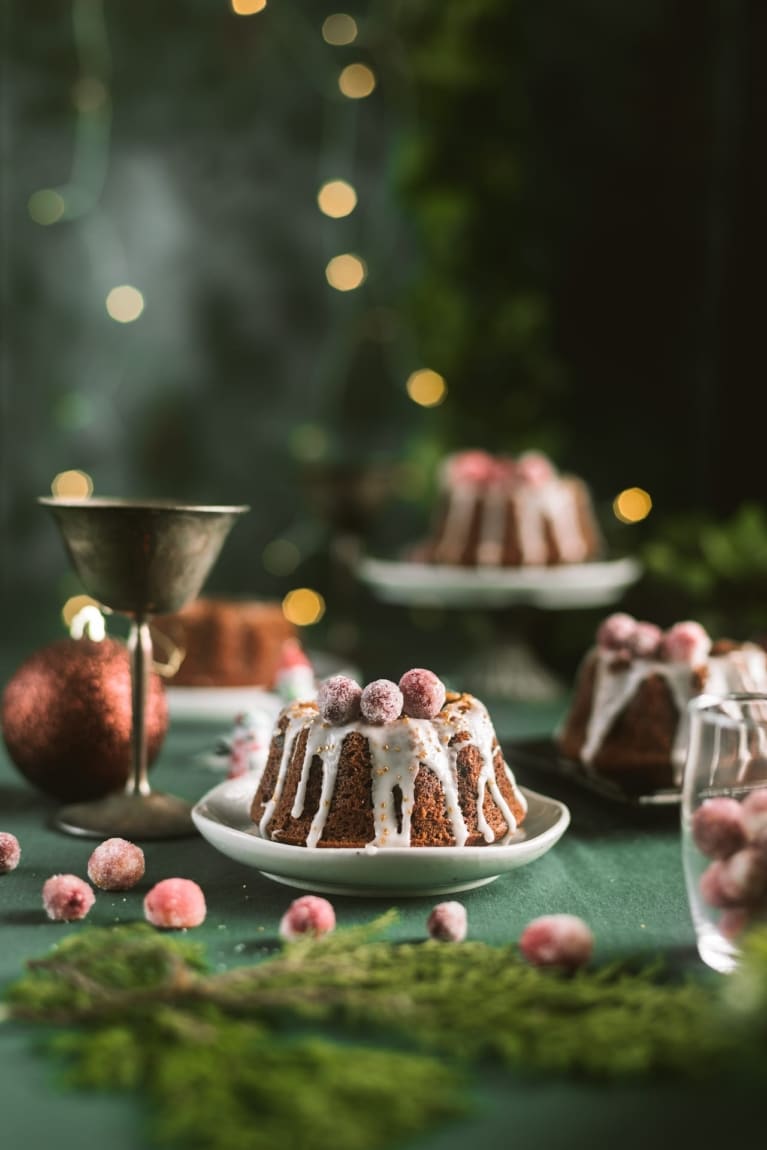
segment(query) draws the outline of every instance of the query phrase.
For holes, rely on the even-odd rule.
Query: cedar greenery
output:
[[[394,944],[379,937],[396,915],[392,911],[369,926],[342,930],[318,940],[300,940],[259,964],[210,974],[198,945],[153,931],[145,924],[87,929],[67,939],[45,958],[34,961],[6,996],[11,1017],[62,1026],[53,1046],[65,1061],[68,1082],[83,1088],[136,1090],[149,1098],[157,1141],[204,1150],[310,1146],[319,1150],[384,1147],[463,1113],[471,1100],[471,1065],[488,1060],[518,1073],[566,1073],[606,1080],[656,1074],[696,1077],[763,1071],[767,1025],[767,930],[753,932],[740,971],[729,980],[673,980],[660,969],[613,964],[568,975],[527,965],[513,946],[493,947],[481,942]]]

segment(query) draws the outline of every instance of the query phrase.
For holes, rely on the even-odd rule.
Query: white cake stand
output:
[[[532,567],[508,569],[478,569],[364,557],[357,566],[357,575],[381,602],[410,607],[504,611],[508,620],[515,607],[534,607],[547,610],[566,610],[612,606],[641,575],[641,564],[632,558],[548,567]],[[478,693],[515,701],[542,701],[554,699],[563,693],[563,685],[546,669],[526,643],[516,636],[505,636],[467,662],[460,670],[461,683]]]

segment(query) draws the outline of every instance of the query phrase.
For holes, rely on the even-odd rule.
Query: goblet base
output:
[[[56,828],[72,835],[97,838],[120,837],[133,841],[152,839],[158,840],[191,836],[197,833],[191,818],[191,804],[175,796],[159,792],[150,792],[149,794],[117,793],[96,801],[70,804],[58,810],[53,820]]]

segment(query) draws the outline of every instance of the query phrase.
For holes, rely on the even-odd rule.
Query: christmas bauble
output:
[[[65,638],[34,652],[17,670],[4,689],[0,714],[3,738],[12,761],[29,781],[50,795],[66,801],[94,799],[123,788],[131,773],[131,728],[132,718],[130,657],[125,644],[115,639]],[[168,707],[163,682],[155,673],[150,673],[145,716],[150,764],[158,755],[168,727]]]

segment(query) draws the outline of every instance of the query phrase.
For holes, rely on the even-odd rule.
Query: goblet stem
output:
[[[149,623],[144,617],[138,616],[132,621],[129,638],[129,646],[131,662],[132,716],[131,745],[132,753],[132,775],[126,789],[129,794],[149,795],[151,789],[148,780],[148,756],[146,722],[146,709],[148,694],[148,678],[153,656],[153,647]]]

